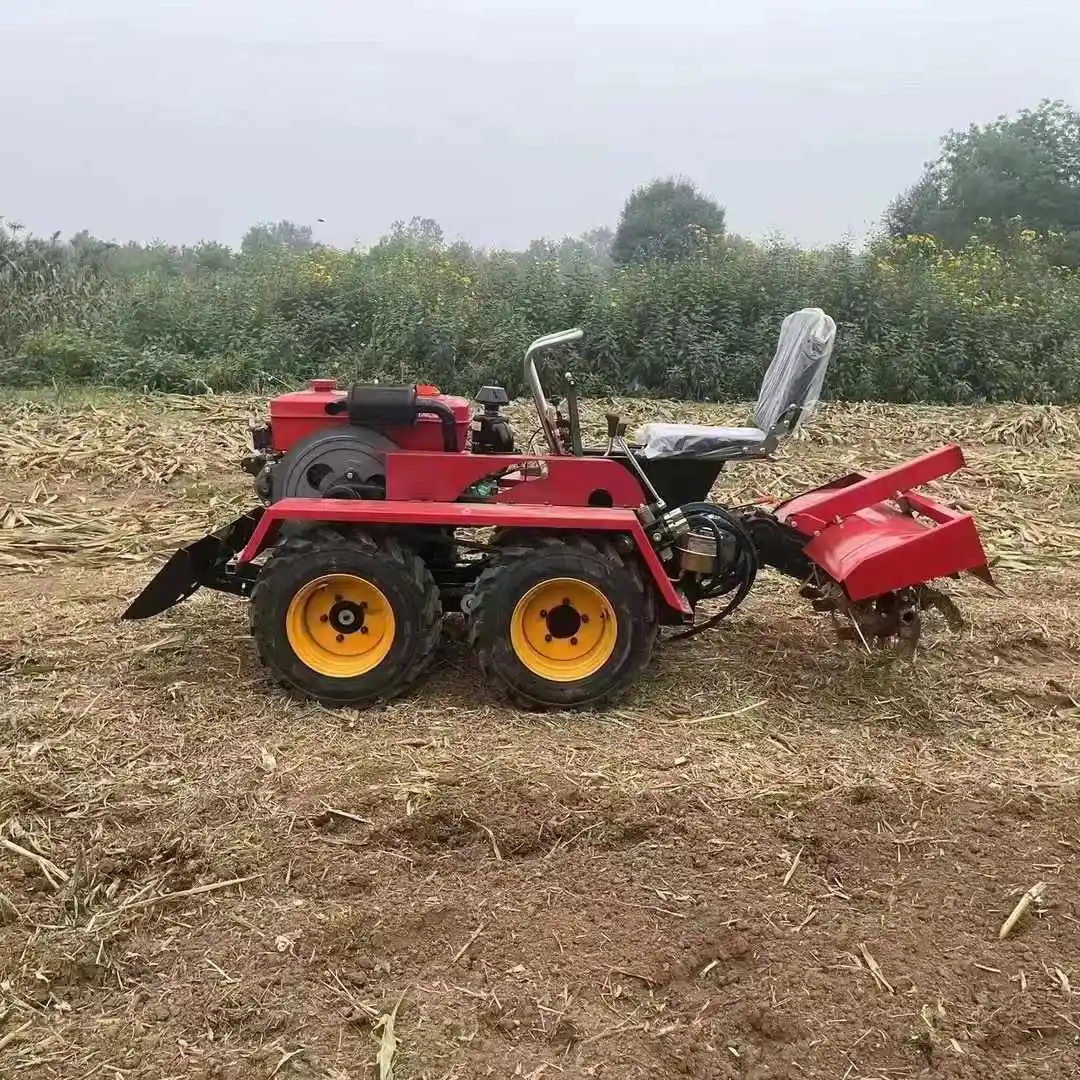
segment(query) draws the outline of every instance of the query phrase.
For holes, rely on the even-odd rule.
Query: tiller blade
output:
[[[841,637],[860,640],[866,648],[896,640],[904,652],[913,652],[920,639],[923,610],[936,609],[954,631],[962,628],[964,622],[953,600],[927,582],[968,572],[995,588],[987,558],[971,514],[952,509],[910,489],[954,472],[965,464],[959,446],[948,446],[879,473],[854,473],[798,496],[777,508],[777,518],[807,538],[803,551],[810,561],[813,572],[801,591],[817,610],[831,614]]]
[[[176,551],[133,601],[121,616],[121,620],[138,620],[152,617],[187,599],[202,586],[243,594],[247,591],[247,578],[228,574],[228,561],[242,549],[250,538],[262,513],[261,508],[250,512],[223,527]]]
[[[935,609],[943,615],[950,630],[958,632],[965,626],[960,611],[948,595],[928,585],[903,590],[858,603],[850,600],[837,582],[827,581],[821,586],[805,585],[800,594],[810,599],[815,611],[829,614],[838,638],[843,641],[859,641],[869,651],[895,644],[900,653],[910,655],[914,653],[921,639],[924,611]]]

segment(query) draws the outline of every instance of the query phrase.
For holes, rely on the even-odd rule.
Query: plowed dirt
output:
[[[840,644],[787,583],[766,578],[725,629],[661,648],[646,680],[613,711],[539,716],[509,710],[481,680],[463,643],[448,637],[435,671],[411,697],[368,713],[336,713],[286,700],[257,669],[240,602],[204,593],[152,622],[119,625],[116,618],[171,548],[249,504],[248,478],[231,468],[243,445],[243,402],[126,399],[0,405],[7,444],[0,470],[0,1076],[16,1078],[367,1078],[764,1078],[1073,1077],[1080,1075],[1080,463],[1075,410],[829,409],[774,465],[740,467],[713,492],[718,501],[787,493],[860,465],[872,468],[959,436],[970,467],[937,490],[973,508],[998,563],[999,596],[973,581],[951,587],[969,622],[959,636],[931,626],[914,665]],[[727,419],[731,410],[635,402],[631,410]],[[1040,882],[1044,891],[1003,941],[998,931],[1025,891]]]

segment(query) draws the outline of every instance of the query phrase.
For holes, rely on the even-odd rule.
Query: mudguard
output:
[[[136,620],[150,618],[186,600],[202,586],[210,586],[218,590],[243,595],[248,595],[255,576],[252,572],[230,572],[227,565],[248,543],[263,513],[263,508],[257,508],[217,530],[176,551],[122,614],[121,620]]]
[[[776,517],[809,538],[803,552],[843,588],[850,599],[857,602],[968,571],[993,586],[987,558],[971,513],[957,511],[910,489],[960,470],[965,464],[960,446],[949,445],[879,473],[853,473],[785,502],[775,509]]]

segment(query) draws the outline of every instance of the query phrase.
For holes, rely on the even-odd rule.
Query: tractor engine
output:
[[[346,392],[332,379],[314,379],[306,390],[279,395],[270,401],[268,422],[252,428],[253,453],[244,459],[244,468],[255,477],[255,489],[262,502],[270,504],[285,498],[385,499],[385,454],[397,450],[490,453],[513,452],[513,433],[498,409],[509,400],[502,387],[483,387],[476,400],[484,406],[483,416],[475,417],[468,399],[441,394],[436,387],[423,385],[395,386],[356,383]]]

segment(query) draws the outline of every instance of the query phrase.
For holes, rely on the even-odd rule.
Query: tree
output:
[[[390,248],[406,248],[423,251],[441,250],[444,244],[444,234],[440,225],[433,219],[421,216],[414,216],[407,222],[398,219],[392,223],[390,233],[380,240],[379,246]]]
[[[951,248],[961,247],[974,235],[1003,244],[1017,224],[1039,233],[1059,233],[1074,265],[1080,264],[1080,113],[1060,101],[1043,100],[1036,109],[1024,109],[1014,117],[1002,116],[983,126],[973,125],[965,131],[951,131],[943,138],[940,156],[926,165],[919,181],[890,205],[885,216],[885,227],[891,235],[931,234]]]
[[[599,270],[607,270],[612,262],[611,251],[614,233],[605,225],[588,230],[579,236],[566,236],[558,241],[543,238],[532,241],[521,255],[522,261],[553,260],[564,268],[587,266]]]
[[[611,247],[611,257],[619,265],[652,261],[678,261],[700,250],[711,240],[723,236],[725,228],[725,211],[715,201],[699,192],[690,181],[671,179],[653,181],[634,190],[625,203]]]
[[[233,259],[233,252],[228,246],[216,241],[202,241],[190,251],[190,258],[199,269],[207,271],[220,271],[230,269]]]
[[[264,252],[282,251],[286,250],[299,251],[309,250],[315,246],[311,226],[300,226],[286,219],[275,223],[262,222],[250,227],[242,239],[241,250],[244,255],[252,255]]]

